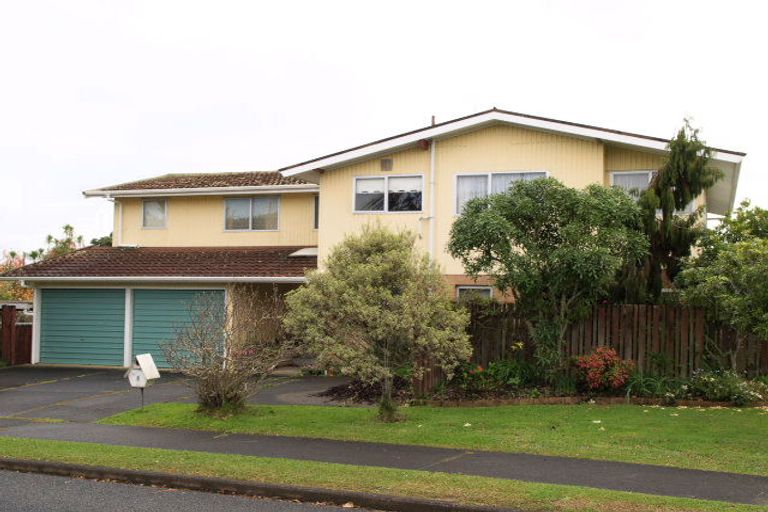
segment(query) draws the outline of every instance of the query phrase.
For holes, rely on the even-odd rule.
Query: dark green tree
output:
[[[747,338],[768,339],[768,282],[765,278],[768,274],[768,210],[751,206],[747,199],[730,215],[723,219],[717,227],[705,231],[699,242],[696,254],[683,261],[683,269],[676,278],[682,301],[687,304],[704,308],[710,321],[733,328],[736,334],[735,344],[729,351],[731,367],[735,370],[738,356]]]
[[[569,188],[554,179],[515,182],[507,192],[469,201],[453,226],[448,248],[451,255],[461,260],[468,274],[474,276],[483,274],[492,276],[498,289],[510,292],[536,346],[536,359],[548,377],[554,377],[561,364],[563,339],[568,326],[588,312],[598,299],[604,296],[615,281],[616,273],[628,260],[635,261],[645,253],[648,243],[641,229],[640,209],[634,200],[620,189],[593,185],[584,190]]]
[[[615,301],[634,303],[659,302],[666,276],[671,283],[680,271],[682,259],[690,256],[692,247],[707,227],[701,218],[703,213],[701,208],[691,213],[682,213],[687,206],[722,177],[721,171],[710,165],[711,151],[699,137],[699,131],[691,127],[688,120],[668,145],[668,154],[665,162],[652,179],[648,188],[640,194],[638,202],[641,208],[643,229],[650,243],[648,253],[623,267],[619,274],[618,284],[612,294]]]
[[[101,237],[91,239],[90,244],[92,246],[101,246],[108,247],[112,246],[112,233]]]

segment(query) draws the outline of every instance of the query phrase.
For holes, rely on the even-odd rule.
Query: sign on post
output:
[[[148,380],[160,379],[160,375],[158,370],[150,353],[145,354],[140,354],[136,356],[136,361]]]

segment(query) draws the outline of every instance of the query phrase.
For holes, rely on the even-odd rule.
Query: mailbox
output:
[[[159,372],[150,353],[137,355],[135,358],[135,365],[127,371],[125,376],[127,377],[131,387],[141,390],[141,406],[144,407],[144,390],[153,380],[161,378]]]
[[[128,371],[128,379],[131,386],[135,388],[145,388],[147,384],[147,378],[145,373],[139,368],[134,368]]]

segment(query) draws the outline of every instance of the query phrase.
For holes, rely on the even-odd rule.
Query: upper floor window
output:
[[[648,188],[652,179],[658,171],[652,170],[647,171],[615,171],[611,173],[611,184],[624,190],[635,198],[639,198],[641,193]],[[679,214],[693,213],[695,209],[695,200],[693,200],[681,210],[675,212]],[[657,214],[661,215],[661,210],[657,210]]]
[[[532,180],[546,177],[546,172],[542,171],[531,171],[529,172],[510,172],[458,175],[456,185],[457,192],[456,201],[456,212],[461,213],[465,204],[471,199],[487,197],[489,194],[493,194],[505,192],[514,181]]]
[[[627,172],[612,172],[612,185],[621,188],[634,197],[639,197],[641,192],[642,192],[648,188],[649,184],[655,173],[655,171],[631,171]]]
[[[422,210],[422,199],[423,179],[421,175],[404,176],[362,177],[355,178],[355,189],[354,212],[418,212]]]
[[[277,230],[279,226],[279,196],[260,196],[253,198],[243,198],[229,199],[225,200],[225,230],[239,230],[272,231]]]
[[[167,202],[163,199],[148,199],[143,201],[142,210],[142,227],[150,229],[162,229],[166,227],[167,213]]]

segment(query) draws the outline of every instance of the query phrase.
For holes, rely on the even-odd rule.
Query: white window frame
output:
[[[489,290],[489,298],[492,299],[494,298],[494,290],[493,286],[481,285],[457,285],[456,288],[455,295],[456,301],[460,301],[460,291],[465,290]]]
[[[280,231],[282,203],[281,195],[267,194],[248,197],[229,197],[224,199],[223,204],[223,223],[224,231],[229,233],[236,232],[276,232]],[[253,201],[257,199],[265,197],[272,197],[277,198],[277,227],[274,229],[252,229],[253,217]],[[226,227],[226,211],[227,201],[234,199],[249,199],[249,228],[245,229],[230,229]]]
[[[353,180],[352,193],[353,214],[419,214],[424,212],[424,174],[396,174],[388,175],[379,175],[355,176]],[[421,180],[421,207],[419,210],[403,211],[389,211],[389,202],[388,200],[389,190],[388,186],[389,178],[418,178]],[[370,180],[373,179],[384,179],[384,210],[356,210],[356,193],[358,180]]]
[[[650,183],[652,179],[655,170],[644,170],[639,170],[617,171],[610,171],[611,181],[610,185],[614,187],[615,183],[614,177],[618,174],[623,175],[636,175],[647,174],[648,179],[648,183]]]
[[[142,215],[141,226],[143,230],[160,230],[167,229],[168,221],[168,199],[147,198],[142,200]],[[146,226],[145,219],[145,202],[162,202],[164,214],[163,219],[163,225],[156,227],[150,227]]]
[[[629,170],[627,171],[610,171],[610,185],[615,187],[615,181],[614,179],[617,174],[624,175],[637,175],[648,174],[648,184],[652,181],[653,177],[657,170]],[[675,213],[679,215],[689,215],[695,212],[697,207],[696,203],[698,198],[694,198],[689,205],[688,205],[682,210],[676,210]],[[660,216],[662,210],[657,210],[657,216]],[[688,206],[692,206],[689,212],[688,210]]]
[[[460,215],[461,213],[458,203],[458,182],[460,177],[487,176],[487,194],[485,197],[492,195],[491,191],[492,187],[492,176],[502,174],[537,174],[544,173],[544,178],[549,178],[550,174],[548,170],[540,169],[542,170],[510,170],[486,172],[477,172],[457,173],[454,177],[454,193],[453,197],[454,203],[454,215]]]

